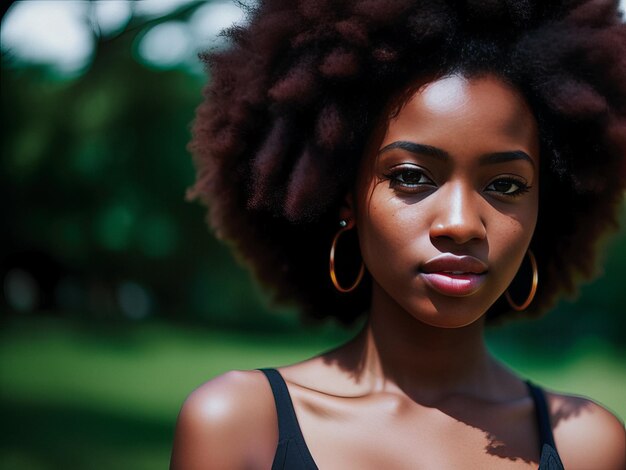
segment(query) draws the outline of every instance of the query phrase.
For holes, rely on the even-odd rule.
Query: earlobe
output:
[[[348,193],[344,198],[340,207],[339,212],[339,220],[346,220],[346,221],[355,219],[355,212],[353,203],[354,199],[352,193]]]

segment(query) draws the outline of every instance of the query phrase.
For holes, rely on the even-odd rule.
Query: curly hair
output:
[[[467,77],[490,73],[520,89],[534,113],[540,130],[541,178],[539,217],[531,246],[538,260],[541,283],[527,314],[536,315],[551,307],[558,293],[574,293],[579,280],[594,275],[598,237],[617,226],[617,213],[626,182],[626,30],[615,0],[568,0],[549,2],[534,0],[298,0],[261,0],[255,7],[247,7],[248,23],[223,32],[231,41],[228,49],[202,55],[212,75],[196,115],[191,144],[198,176],[187,196],[200,199],[209,206],[209,220],[218,237],[229,242],[277,302],[295,302],[308,319],[334,318],[347,325],[369,308],[372,281],[363,282],[352,294],[337,294],[328,277],[328,254],[341,203],[354,184],[357,169],[369,137],[393,96],[407,96],[406,90],[419,79],[459,73]],[[488,321],[508,313],[511,309],[501,297],[487,312]]]

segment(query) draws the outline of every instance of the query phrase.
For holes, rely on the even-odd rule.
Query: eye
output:
[[[508,177],[510,178],[504,178],[498,179],[494,181],[487,186],[486,191],[494,192],[503,195],[511,197],[515,197],[520,195],[529,191],[530,188],[531,187],[524,182],[520,180]]]
[[[389,174],[384,175],[390,182],[390,187],[412,191],[419,190],[427,186],[434,186],[435,184],[424,172],[418,168],[398,167],[393,169]]]

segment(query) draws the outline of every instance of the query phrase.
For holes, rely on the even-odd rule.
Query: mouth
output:
[[[434,258],[428,261],[421,266],[419,275],[423,278],[430,287],[441,294],[454,297],[462,297],[471,295],[477,292],[483,285],[486,279],[487,269],[487,265],[477,258],[468,255],[460,256],[445,253]]]

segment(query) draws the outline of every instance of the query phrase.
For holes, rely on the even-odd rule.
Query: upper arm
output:
[[[553,409],[555,441],[565,468],[573,470],[580,469],[621,470],[626,468],[626,435],[623,423],[609,411],[592,401],[583,398],[562,396],[552,401],[555,405]]]
[[[177,422],[171,459],[171,470],[214,469],[224,469],[256,466],[270,458],[269,465],[261,465],[269,468],[277,440],[277,427],[272,395],[264,377],[255,371],[233,371],[222,375],[206,383],[191,393],[182,406]]]

